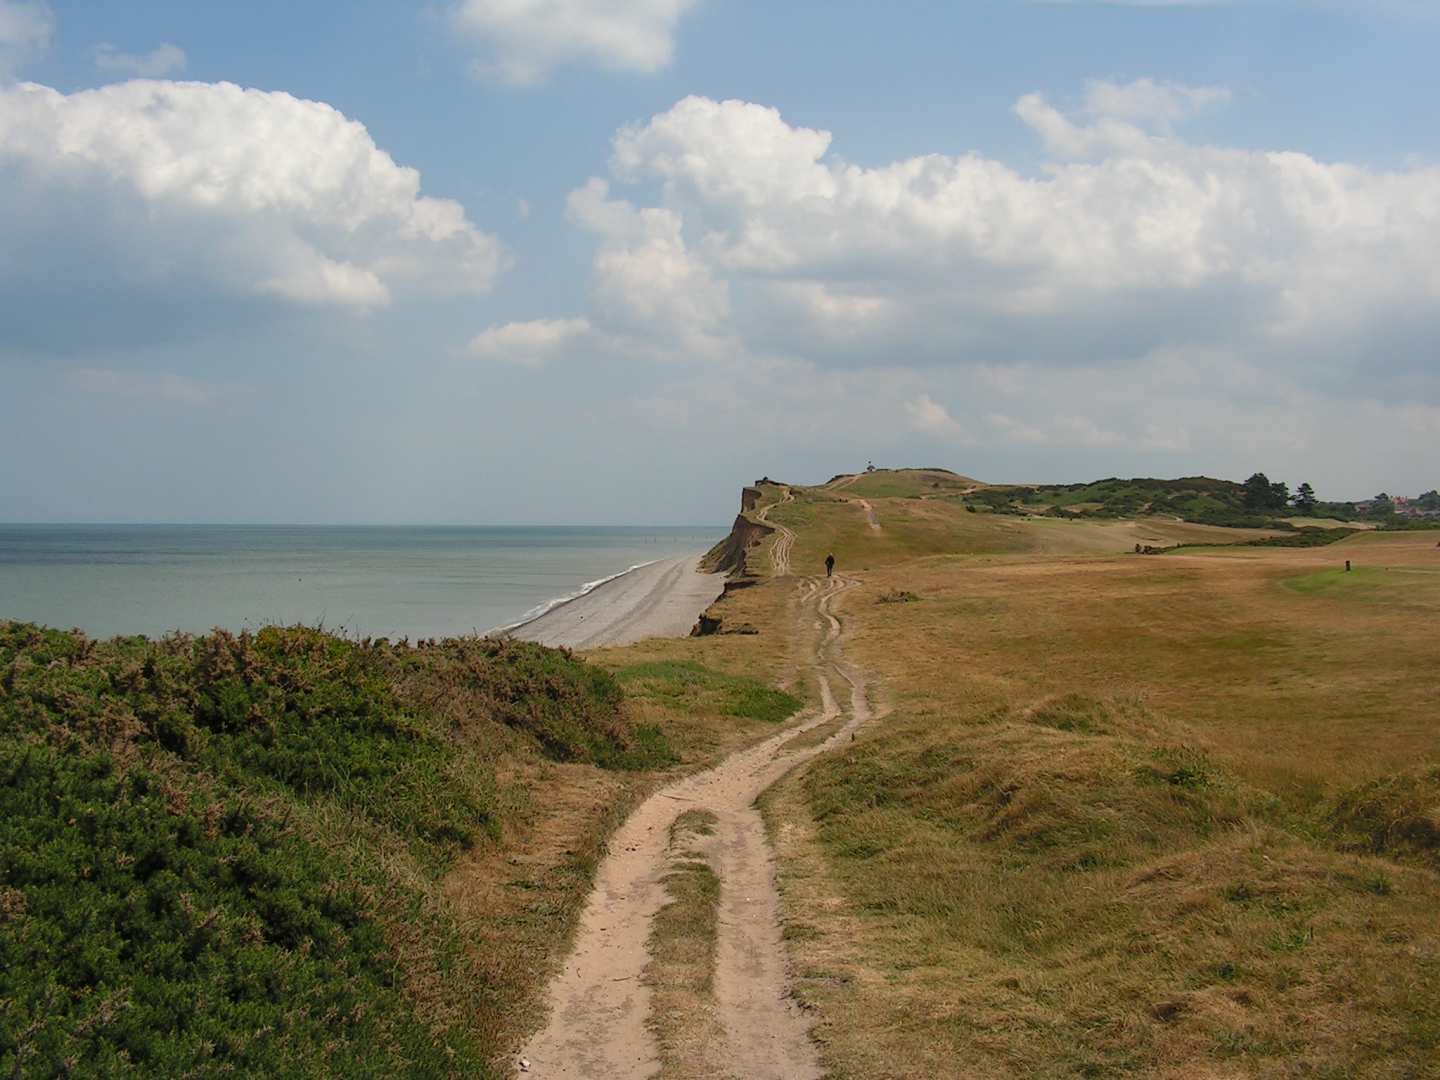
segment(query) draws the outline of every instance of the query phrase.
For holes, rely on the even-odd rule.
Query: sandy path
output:
[[[872,531],[879,532],[882,528],[872,504],[865,499],[857,496],[851,500],[859,505],[865,513],[868,526]],[[840,478],[826,485],[831,491],[838,491],[850,487],[860,479],[863,474],[852,474]]]
[[[640,978],[649,959],[646,946],[652,918],[667,899],[662,880],[669,866],[669,827],[681,812],[708,809],[718,816],[714,832],[700,847],[721,880],[715,988],[718,1016],[726,1035],[726,1070],[741,1080],[817,1080],[822,1075],[805,1018],[789,997],[773,859],[754,799],[788,771],[845,739],[870,717],[864,681],[841,659],[834,601],[859,582],[838,578],[803,582],[798,595],[799,618],[818,629],[813,665],[821,687],[822,707],[758,745],[732,755],[714,769],[673,783],[646,800],[615,834],[579,923],[574,949],[548,992],[549,1022],[520,1052],[534,1077],[649,1078],[659,1070],[657,1050],[647,1024],[652,997]],[[831,689],[836,679],[848,690],[848,722],[820,746],[789,746],[794,736],[841,716]]]
[[[873,531],[881,531],[881,526],[875,511],[871,503],[861,497],[854,500],[862,507],[865,514],[869,528]]]
[[[652,563],[609,581],[581,597],[554,608],[541,617],[510,632],[511,637],[552,646],[579,649],[628,644],[650,637],[688,635],[702,613],[723,591],[724,575],[699,572],[700,554]]]
[[[797,535],[790,529],[778,523],[768,521],[768,514],[774,507],[795,501],[793,492],[788,488],[779,502],[766,506],[756,514],[757,520],[766,523],[776,530],[777,534],[771,550],[772,574],[778,577],[788,576],[791,572],[790,558]]]

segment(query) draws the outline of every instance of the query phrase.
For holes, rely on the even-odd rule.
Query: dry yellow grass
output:
[[[778,847],[799,995],[818,1011],[817,1033],[834,1076],[1424,1077],[1440,1075],[1440,806],[1440,721],[1432,677],[1439,661],[1440,557],[1435,534],[1372,534],[1320,549],[1219,549],[1156,557],[1096,555],[1089,523],[949,519],[922,500],[873,500],[882,523],[902,534],[882,551],[839,503],[797,506],[798,554],[837,545],[866,584],[844,603],[848,655],[879,679],[893,717],[769,795],[765,809]],[[882,593],[917,593],[919,602],[878,604]],[[1075,553],[1047,551],[1057,534]]]

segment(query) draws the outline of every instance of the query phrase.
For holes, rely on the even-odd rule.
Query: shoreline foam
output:
[[[531,608],[518,621],[489,629],[483,636],[505,636],[542,618],[554,611],[589,595],[597,589],[626,576],[653,565],[664,560],[651,560],[636,564],[624,570],[584,584],[576,591],[544,602]]]

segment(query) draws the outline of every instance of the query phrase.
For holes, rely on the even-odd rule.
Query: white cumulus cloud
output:
[[[144,77],[160,77],[183,71],[187,65],[187,57],[182,48],[170,43],[163,43],[148,53],[142,54],[130,54],[119,51],[111,44],[105,43],[96,47],[94,57],[95,66],[103,71],[116,72]]]
[[[906,402],[905,407],[911,427],[918,432],[961,443],[974,442],[964,426],[956,420],[944,406],[937,402],[926,392]]]
[[[1177,83],[1144,78],[1127,83],[1093,80],[1086,84],[1085,111],[1093,117],[1112,117],[1139,122],[1153,122],[1168,126],[1206,108],[1228,103],[1231,99],[1231,91],[1225,86],[1207,86],[1193,87]]]
[[[463,0],[451,12],[452,23],[459,35],[482,49],[474,68],[480,76],[516,87],[542,85],[557,68],[572,64],[618,71],[652,73],[667,67],[673,58],[675,29],[681,18],[696,6],[699,0]]]
[[[422,195],[418,171],[399,165],[376,145],[364,126],[325,104],[226,84],[133,81],[70,94],[28,83],[0,89],[0,325],[16,333],[48,317],[51,336],[64,337],[67,307],[84,299],[88,319],[129,319],[135,327],[202,315],[209,307],[264,304],[365,311],[388,305],[399,292],[474,293],[487,291],[507,259],[500,243],[471,224],[459,203]]]
[[[54,27],[53,12],[43,0],[0,0],[0,82],[12,77],[15,71],[31,58],[48,47]]]
[[[590,321],[584,318],[568,318],[512,322],[488,328],[472,339],[467,351],[476,358],[536,367],[561,354],[591,333]]]
[[[637,208],[627,201],[610,199],[608,183],[597,179],[572,193],[567,202],[569,219],[599,237],[600,245],[594,264],[599,314],[614,328],[641,336],[698,345],[721,329],[731,314],[728,287],[712,273],[705,260],[690,250],[683,235],[681,214],[666,208]]]
[[[1017,105],[1018,114],[1044,141],[1053,159],[1039,177],[974,154],[931,154],[864,169],[830,155],[830,133],[789,126],[776,110],[744,102],[691,98],[615,138],[613,174],[622,181],[661,180],[660,206],[627,209],[625,220],[664,221],[666,247],[609,228],[604,263],[625,262],[623,276],[596,262],[605,290],[644,303],[676,252],[686,252],[685,277],[732,296],[730,327],[753,347],[791,350],[824,363],[1032,362],[1049,365],[1132,359],[1160,346],[1227,341],[1309,362],[1340,348],[1361,359],[1403,319],[1440,311],[1440,169],[1387,172],[1319,161],[1296,152],[1261,152],[1196,145],[1109,115],[1087,122],[1032,94]],[[1142,83],[1091,91],[1093,109],[1164,118],[1220,93],[1183,90],[1172,84]]]

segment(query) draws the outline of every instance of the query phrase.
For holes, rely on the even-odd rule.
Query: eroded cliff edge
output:
[[[700,566],[708,572],[725,573],[728,577],[722,594],[701,616],[692,634],[698,637],[721,632],[751,633],[756,632],[749,626],[725,626],[723,606],[727,597],[737,590],[751,586],[760,580],[749,565],[749,555],[777,531],[757,516],[761,507],[767,503],[766,487],[780,486],[766,478],[742,489],[740,513],[736,516],[729,535],[706,554]]]
[[[742,507],[727,537],[708,552],[702,561],[702,566],[706,571],[727,573],[733,578],[753,576],[747,565],[747,555],[751,549],[758,546],[775,531],[773,527],[758,519],[755,515],[764,495],[759,485],[745,487],[742,492]]]

